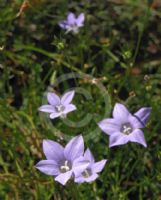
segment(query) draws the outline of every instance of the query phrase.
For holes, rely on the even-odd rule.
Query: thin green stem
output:
[[[71,197],[71,199],[74,200],[81,200],[82,199],[80,193],[76,184],[77,183],[71,182],[69,184],[69,189],[71,192],[70,191]]]
[[[138,35],[138,40],[136,46],[136,47],[133,58],[132,65],[133,66],[134,66],[136,59],[136,58],[138,54],[142,38],[143,34],[149,18],[150,14],[150,9],[148,5],[147,5],[145,9],[145,15],[143,17],[143,21],[141,22],[141,26],[138,26],[139,36]]]

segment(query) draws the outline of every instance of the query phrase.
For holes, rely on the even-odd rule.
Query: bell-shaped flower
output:
[[[49,105],[41,105],[43,106],[39,107],[39,111],[46,112],[46,113],[50,113],[50,118],[53,119],[58,117],[65,118],[67,114],[68,113],[73,111],[76,110],[76,106],[73,104],[71,102],[74,96],[75,92],[73,91],[68,91],[70,92],[66,92],[62,97],[60,97],[54,93],[50,93],[50,91],[47,95],[47,97]]]
[[[85,17],[84,13],[81,13],[77,18],[74,13],[73,14],[72,12],[68,14],[67,19],[60,22],[59,21],[59,25],[61,28],[66,30],[66,33],[70,32],[77,33],[78,33],[80,27],[84,26],[84,23],[83,25],[85,18]]]
[[[75,182],[80,183],[87,182],[91,182],[97,179],[98,177],[98,173],[101,172],[105,165],[107,161],[108,160],[102,160],[98,162],[95,162],[94,158],[90,150],[88,149],[87,149],[84,154],[84,159],[89,161],[89,165],[87,167],[80,175],[75,177]]]
[[[134,114],[132,115],[123,104],[116,103],[113,110],[113,118],[109,118],[105,119],[98,123],[99,127],[108,135],[109,135],[109,145],[110,147],[118,145],[122,145],[127,143],[130,142],[136,142],[141,144],[145,147],[147,147],[146,141],[145,140],[143,131],[139,129],[146,127],[145,126],[149,118],[149,116],[151,112],[151,108],[147,108],[147,107],[142,108]]]
[[[89,164],[89,161],[85,160],[83,156],[84,152],[84,145],[83,136],[79,135],[70,140],[66,146],[64,147],[62,146],[58,143],[51,140],[44,140],[43,143],[43,151],[47,159],[48,160],[43,160],[39,161],[36,165],[36,168],[40,170],[42,172],[48,175],[54,176],[55,177],[55,181],[57,181],[63,185],[65,185],[70,178],[74,176],[78,176],[86,169]]]

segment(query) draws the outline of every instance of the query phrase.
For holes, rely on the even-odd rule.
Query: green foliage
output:
[[[152,1],[128,0],[93,1],[37,0],[30,1],[29,7],[17,17],[22,1],[18,0],[9,2],[0,0],[0,7],[0,125],[0,199],[27,200],[33,199],[40,200],[80,199],[86,200],[93,199],[100,200],[104,199],[111,200],[160,200],[161,162],[160,136],[161,126],[160,120],[161,100],[161,50],[160,46],[161,31],[160,20],[161,16],[160,3],[156,4]],[[94,153],[96,160],[107,158],[108,162],[98,180],[91,184],[83,184],[74,187],[71,182],[64,187],[55,182],[52,177],[40,173],[34,166],[40,160],[45,158],[42,152],[42,140],[46,138],[59,141],[64,145],[67,141],[67,136],[81,134],[85,137],[86,144]],[[132,112],[144,106],[149,106],[153,107],[150,122],[144,130],[148,148],[144,148],[135,143],[109,149],[107,136],[101,133],[97,126],[97,122],[111,115],[111,110],[115,102],[121,102],[127,105]],[[60,95],[71,88],[76,88],[76,94],[74,101],[78,110],[70,114],[67,120],[63,121],[59,119],[51,121],[46,113],[39,113],[38,109],[46,100],[46,91],[57,91]],[[75,35],[71,33],[67,34],[59,28],[58,22],[66,17],[68,11],[73,11],[78,14],[83,11],[86,15],[85,26],[81,28],[79,34]],[[56,81],[63,75],[67,80],[62,80],[58,85]],[[63,74],[70,74],[71,78]]]

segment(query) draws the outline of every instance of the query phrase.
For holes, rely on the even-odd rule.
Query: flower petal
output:
[[[75,18],[76,20],[75,15],[75,14],[71,12],[71,13],[68,14],[67,19],[68,24],[71,25],[75,23]]]
[[[144,124],[136,117],[132,115],[129,115],[128,120],[134,129],[143,128],[144,128]]]
[[[85,182],[85,178],[81,175],[77,177],[75,177],[74,182],[78,183],[82,183]]]
[[[137,129],[133,131],[129,136],[129,140],[133,142],[136,142],[141,144],[145,147],[147,147],[146,140],[145,142],[144,133],[139,129]]]
[[[51,119],[54,119],[62,115],[60,114],[62,113],[55,112],[53,113],[51,113],[50,116]]]
[[[90,182],[92,182],[98,178],[98,174],[92,174],[90,177],[86,178],[82,176],[76,177],[74,181],[77,183]]]
[[[51,105],[44,105],[38,108],[40,109],[37,110],[44,112],[51,113],[55,112],[55,108]]]
[[[74,160],[73,164],[72,169],[75,175],[75,176],[79,176],[89,165],[91,163],[87,160],[84,160],[86,159],[82,156],[80,157],[79,158]]]
[[[59,161],[64,159],[64,148],[58,143],[51,140],[43,140],[43,151],[45,155],[48,160],[55,160],[53,161],[59,162]]]
[[[59,21],[59,26],[64,29],[68,29],[66,28],[69,27],[66,21],[65,20],[60,22]]]
[[[60,97],[54,93],[50,93],[50,91],[47,95],[47,97],[49,104],[53,105],[54,106],[61,104],[60,103]]]
[[[98,174],[92,174],[90,177],[86,178],[85,179],[86,182],[92,182],[94,181],[98,178]]]
[[[152,108],[148,107],[144,107],[140,109],[135,113],[134,112],[134,116],[138,117],[140,120],[144,125],[144,127],[147,122],[148,122]]]
[[[54,160],[43,160],[39,162],[38,162],[35,167],[41,171],[42,172],[48,175],[52,175],[54,176],[60,174],[59,168],[57,164]]]
[[[94,158],[90,150],[89,149],[89,148],[85,151],[84,156],[85,159],[90,161],[90,163],[94,163]]]
[[[55,181],[57,181],[63,185],[65,185],[70,178],[71,178],[72,172],[73,171],[69,171],[65,173],[62,173],[55,178]]]
[[[124,105],[119,103],[116,103],[114,107],[113,113],[113,117],[118,120],[120,121],[118,122],[125,123],[126,123],[129,115],[130,115],[130,113]]]
[[[68,144],[66,146],[64,150],[64,154],[67,159],[72,161],[77,158],[83,155],[84,151],[84,141],[82,136],[80,135],[78,136],[77,136],[70,140]]]
[[[85,14],[83,13],[81,13],[76,20],[77,26],[79,27],[83,26],[83,23],[85,19]]]
[[[92,172],[95,173],[101,172],[105,165],[107,161],[108,160],[101,160],[101,161],[94,163],[91,168],[92,168]]]
[[[116,133],[111,135],[110,134],[109,143],[109,147],[113,147],[114,146],[126,144],[129,140],[128,137],[128,135],[123,134],[119,132]]]
[[[61,100],[61,104],[66,105],[70,104],[74,96],[75,92],[76,91],[69,91],[71,92],[67,92],[62,96]]]
[[[73,111],[77,109],[75,105],[73,104],[68,104],[67,106],[66,104],[65,110],[62,112],[66,114]]]
[[[120,125],[119,121],[114,119],[108,118],[109,119],[105,119],[98,123],[98,125],[102,130],[103,131],[107,134],[110,135],[116,132],[120,131],[120,129],[121,125]]]

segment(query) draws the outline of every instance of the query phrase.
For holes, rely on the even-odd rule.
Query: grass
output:
[[[0,200],[48,200],[52,199],[56,200],[79,199],[87,200],[92,199],[100,200],[104,199],[111,200],[160,200],[161,163],[160,134],[161,126],[160,119],[161,97],[161,50],[160,46],[161,28],[160,24],[161,10],[159,1],[122,0],[98,1],[91,1],[39,0],[30,1],[30,6],[20,16],[16,17],[22,4],[22,0],[16,0],[9,3],[6,1],[0,2],[0,94]],[[45,158],[42,151],[42,140],[48,138],[65,144],[70,137],[81,133],[85,137],[85,143],[93,152],[97,161],[103,158],[108,159],[108,163],[98,179],[90,184],[75,185],[71,182],[64,187],[54,181],[52,177],[40,173],[34,166],[40,160]],[[147,106],[152,107],[152,114],[149,122],[144,130],[148,148],[144,148],[136,143],[132,143],[108,149],[108,137],[99,130],[96,123],[111,115],[112,108],[116,102],[124,103],[132,113],[141,107]],[[77,91],[73,102],[77,105],[77,111],[69,114],[68,119],[64,121],[58,119],[51,121],[46,113],[39,113],[38,109],[46,100],[46,92],[51,91],[61,94],[73,88]],[[77,13],[84,12],[86,16],[85,24],[77,35],[67,34],[59,28],[58,21],[65,19],[69,10]]]

